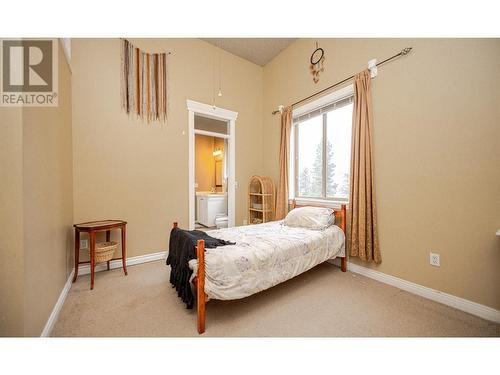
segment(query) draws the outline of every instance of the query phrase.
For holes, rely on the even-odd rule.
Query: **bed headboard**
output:
[[[332,208],[334,211],[335,218],[340,220],[339,226],[342,230],[346,235],[346,224],[347,226],[346,219],[347,221],[346,212],[346,204],[342,204],[340,209]],[[303,204],[301,205],[297,204],[296,200],[294,198],[292,201],[292,208],[307,207],[305,206],[322,207],[331,208],[317,203],[315,204]]]

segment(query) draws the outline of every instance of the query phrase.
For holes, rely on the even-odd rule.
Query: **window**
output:
[[[291,175],[293,179],[292,184],[295,198],[323,199],[337,201],[347,201],[349,194],[349,184],[353,95],[353,89],[350,85],[347,89],[340,90],[298,109],[293,112],[292,152]]]

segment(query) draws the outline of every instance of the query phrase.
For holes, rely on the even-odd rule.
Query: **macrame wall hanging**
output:
[[[311,55],[310,60],[310,70],[313,77],[313,82],[318,84],[319,80],[319,74],[324,71],[324,63],[325,61],[324,50],[318,46],[318,44],[316,41],[316,48]]]
[[[143,120],[165,122],[167,118],[167,80],[166,61],[167,53],[147,53],[142,51],[123,38],[121,41],[121,63],[122,67],[121,86],[121,101],[122,107],[127,114],[133,113]]]

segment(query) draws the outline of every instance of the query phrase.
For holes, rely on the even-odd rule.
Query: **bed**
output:
[[[236,244],[206,250],[204,240],[197,241],[196,251],[197,259],[189,260],[189,266],[193,271],[191,281],[196,289],[197,322],[199,335],[205,332],[205,305],[210,299],[229,300],[244,298],[288,280],[328,260],[339,257],[341,261],[341,271],[346,272],[345,239],[346,206],[342,205],[340,210],[334,210],[335,224],[323,230],[317,230],[285,226],[281,221],[277,221],[254,225],[220,229],[207,232],[210,236],[224,240],[235,242]],[[299,208],[293,200],[293,208]]]

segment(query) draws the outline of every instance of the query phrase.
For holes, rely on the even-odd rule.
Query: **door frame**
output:
[[[226,150],[228,173],[227,189],[228,199],[228,227],[235,227],[235,190],[236,186],[235,173],[235,140],[236,120],[238,116],[237,112],[187,99],[186,103],[188,112],[188,136],[189,140],[188,159],[188,167],[189,171],[188,175],[189,213],[189,230],[195,229],[195,134],[211,135],[219,137],[226,138],[228,143],[228,150]],[[201,130],[195,130],[194,123],[195,115],[214,119],[224,121],[228,123],[228,134],[215,133]]]

